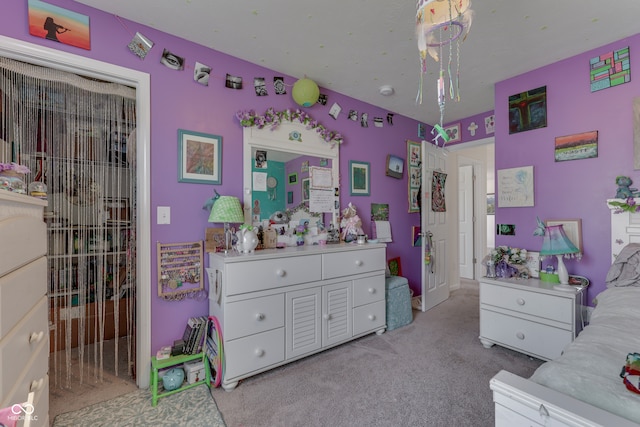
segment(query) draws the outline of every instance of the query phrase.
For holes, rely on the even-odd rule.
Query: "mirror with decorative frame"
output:
[[[339,210],[339,145],[327,143],[314,129],[309,129],[302,123],[283,121],[276,129],[251,127],[245,127],[243,137],[243,181],[245,222],[254,225],[262,224],[266,220],[271,220],[276,223],[300,219],[308,219],[315,223],[320,219],[325,226],[332,224],[337,225]]]

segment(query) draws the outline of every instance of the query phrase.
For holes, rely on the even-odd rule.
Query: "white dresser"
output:
[[[581,292],[572,292],[553,289],[554,284],[543,282],[537,279],[492,279],[484,277],[480,280],[480,340],[487,349],[496,344],[545,360],[551,360],[560,356],[566,345],[573,341],[582,328],[581,309]]]
[[[224,253],[211,253],[209,257],[209,314],[217,317],[222,327],[226,365],[222,385],[225,390],[234,390],[239,380],[373,332],[380,334],[385,331],[385,284],[386,244],[367,244],[362,245],[346,244],[319,245],[262,250],[250,254]]]
[[[29,392],[34,392],[33,404],[35,411],[30,417],[38,425],[48,425],[49,400],[48,369],[49,344],[47,292],[47,261],[46,256],[47,246],[46,225],[43,219],[43,212],[46,202],[32,197],[0,190],[0,374],[0,409],[19,403],[26,402]]]

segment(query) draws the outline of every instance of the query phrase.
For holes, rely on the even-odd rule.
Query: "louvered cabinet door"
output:
[[[348,281],[322,287],[322,345],[326,347],[338,343],[348,340],[352,338],[352,308],[351,281]]]
[[[316,288],[307,289],[286,293],[286,359],[291,359],[300,356],[318,351],[321,347],[322,343],[321,328],[321,287],[314,287]]]

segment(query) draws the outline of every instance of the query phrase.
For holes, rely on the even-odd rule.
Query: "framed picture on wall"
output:
[[[291,185],[297,184],[298,182],[298,175],[295,171],[294,173],[290,173],[288,176],[288,183]]]
[[[394,155],[389,154],[391,155],[387,155],[386,170],[386,175],[400,180],[403,176],[404,164],[404,159]]]
[[[207,134],[178,129],[179,172],[178,181],[183,182],[210,184],[221,184],[221,160],[222,140],[221,136]]]
[[[449,142],[457,142],[461,140],[461,125],[462,124],[459,123],[449,126],[444,129],[446,133],[449,138]]]
[[[350,195],[355,196],[370,196],[370,163],[351,160],[349,164]]]

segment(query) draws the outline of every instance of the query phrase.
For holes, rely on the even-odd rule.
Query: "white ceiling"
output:
[[[440,122],[435,93],[438,65],[430,59],[428,66],[435,75],[426,76],[423,104],[415,104],[420,72],[418,53],[414,35],[415,0],[325,0],[321,1],[297,0],[246,1],[240,0],[75,0],[82,3],[272,69],[279,73],[300,78],[308,76],[320,86],[430,124]],[[461,102],[447,101],[444,123],[494,109],[494,83],[638,33],[639,0],[474,0],[471,5],[475,15],[469,35],[461,48]],[[378,93],[380,85],[392,85],[396,92],[386,98]]]

